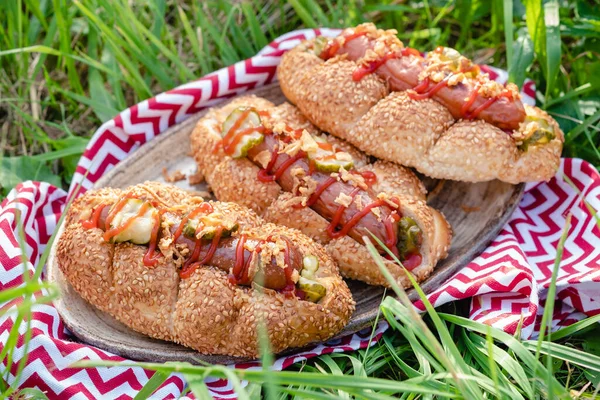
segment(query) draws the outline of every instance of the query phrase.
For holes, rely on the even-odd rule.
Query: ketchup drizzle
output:
[[[372,61],[365,65],[362,65],[353,71],[352,77],[353,81],[360,81],[365,76],[374,72],[389,60],[394,59],[401,57],[398,53],[389,53],[384,56],[378,59]]]
[[[325,60],[327,60],[335,56],[341,47],[341,45],[338,40],[334,39],[333,38],[323,50],[320,54],[319,57]],[[362,36],[366,35],[368,32],[364,31],[355,30],[352,34],[348,34],[343,36],[343,43],[345,43]]]
[[[270,172],[273,168],[278,158],[279,153],[278,152],[278,146],[279,145],[275,144],[271,156],[271,158],[266,168],[260,170],[258,174],[258,179],[263,182],[271,182],[275,180],[274,176],[270,175]]]
[[[197,239],[195,244],[194,251],[191,257],[187,260],[179,274],[182,279],[189,278],[198,267],[207,263],[211,260],[217,248],[217,246],[222,234],[222,228],[218,228],[204,257],[199,261],[195,262],[199,255],[201,244],[201,239]]]
[[[110,238],[110,236],[107,240],[106,236],[106,232],[110,230],[110,224],[116,215],[125,205],[128,199],[136,198],[132,194],[127,194],[117,202],[109,212],[109,213],[105,221],[105,233],[104,238],[107,242]]]
[[[348,222],[339,229],[337,229],[340,220],[347,206],[341,205],[339,206],[331,222],[327,228],[327,233],[334,239],[347,235],[350,229],[351,229],[365,216],[373,209],[377,207],[386,206],[384,205],[390,206],[384,199],[380,199],[371,203],[352,216]],[[393,232],[392,222],[385,219],[384,224],[388,234],[385,243],[390,250],[396,254],[397,250],[396,245],[397,239]],[[357,187],[351,194],[353,200],[359,190]],[[394,204],[398,204],[395,200]]]
[[[144,202],[136,214],[130,217],[119,226],[114,228],[109,228],[116,215],[123,209],[129,199],[137,198],[129,193],[116,203],[107,216],[105,223],[105,231],[103,235],[104,240],[107,241],[121,233],[133,224],[136,218],[143,216],[152,204],[148,201]],[[160,218],[161,212],[157,212],[152,216],[154,222],[149,243],[149,247],[143,258],[144,265],[149,266],[155,266],[161,255],[156,253],[156,249],[160,227]],[[82,226],[86,229],[98,228],[100,216],[103,210],[108,205],[100,204],[95,209],[90,219],[82,222]]]
[[[354,81],[360,81],[365,76],[374,72],[378,69],[384,64],[388,61],[394,59],[398,59],[409,55],[413,55],[420,56],[420,53],[416,49],[405,47],[407,48],[403,48],[398,52],[390,52],[379,58],[375,60],[371,61],[365,65],[361,65],[353,72],[352,77]]]
[[[300,152],[293,157],[292,157],[287,160],[278,168],[277,169],[273,175],[274,180],[276,180],[280,178],[283,173],[297,161],[305,157],[306,154],[300,151]]]
[[[464,119],[474,119],[478,117],[481,112],[488,108],[498,100],[503,97],[513,100],[512,92],[506,90],[496,96],[489,98],[482,104],[470,112],[469,110],[476,100],[481,86],[477,83],[461,107],[461,114]],[[452,75],[449,75],[430,89],[430,79],[428,78],[423,79],[420,83],[407,93],[410,98],[414,100],[422,100],[433,97],[440,90],[445,87],[448,87],[448,81]],[[469,68],[461,72],[479,71],[479,66],[474,65]]]
[[[99,222],[100,217],[102,212],[106,206],[105,204],[101,203],[93,210],[92,215],[91,215],[89,220],[83,221],[81,222],[82,228],[87,229],[98,228]]]
[[[372,186],[377,181],[377,177],[375,173],[371,171],[361,171],[363,172],[358,172],[363,178],[368,186]]]
[[[422,81],[416,86],[412,89],[417,93],[422,93],[428,89],[430,82],[429,78],[426,78]]]
[[[376,71],[389,60],[396,59],[409,55],[421,56],[416,49],[406,47],[397,52],[390,52],[379,58],[359,67],[353,71],[352,78],[355,81],[359,81],[367,75]],[[498,95],[490,98],[470,113],[469,110],[477,98],[479,88],[478,84],[461,107],[462,118],[471,119],[477,118],[480,113],[492,105],[501,98],[506,97],[513,101],[513,94],[509,91],[505,91]],[[408,96],[414,100],[422,100],[430,98],[443,88],[448,86],[448,79],[453,75],[450,75],[429,89],[430,83],[430,79],[426,78],[413,88],[413,92],[409,91]],[[343,44],[358,37],[365,35],[367,31],[355,31],[351,34],[342,36],[342,41],[338,40],[331,40],[318,57],[326,60],[335,56]],[[474,64],[466,68],[459,71],[463,73],[469,73],[474,72],[478,75],[480,68],[478,65]],[[433,52],[442,53],[444,48],[439,45]]]
[[[294,270],[291,266],[290,249],[291,245],[292,245],[288,238],[284,236],[280,237],[286,242],[286,246],[284,250],[284,261],[285,269],[286,285],[281,291],[285,296],[289,298],[295,296],[300,289],[297,289],[295,284],[293,280],[293,274]]]
[[[265,127],[262,126],[258,127],[253,127],[238,131],[238,132],[231,133],[231,129],[228,134],[223,138],[223,149],[226,154],[232,156],[235,152],[236,147],[240,142],[244,136],[251,134],[254,132],[258,132],[263,133]]]
[[[149,249],[145,254],[143,260],[144,265],[149,266],[155,266],[160,258],[160,253],[156,254],[155,252],[158,240],[158,235],[160,228],[160,217],[159,213],[154,213],[154,223],[149,244]]]
[[[139,217],[143,215],[151,205],[156,207],[158,212],[153,215],[154,222],[149,243],[149,247],[143,258],[143,264],[149,267],[156,265],[160,258],[161,254],[156,252],[160,227],[160,216],[168,210],[160,209],[155,202],[145,201],[136,215],[129,218],[120,226],[112,229],[106,230],[103,235],[107,241],[126,229]],[[195,244],[191,256],[187,259],[179,273],[182,279],[188,279],[197,268],[210,262],[216,251],[224,229],[220,227],[217,230],[205,255],[198,261],[202,245],[202,239],[195,238]],[[247,234],[241,234],[236,247],[235,264],[232,272],[228,277],[230,282],[235,285],[240,284],[246,285],[250,282],[248,274],[252,256],[251,254],[246,260],[244,246],[247,239]],[[305,294],[301,289],[297,289],[292,278],[294,270],[291,265],[290,249],[292,245],[287,237],[282,236],[286,243],[284,254],[286,285],[281,291],[286,297],[295,296],[302,300],[305,298]],[[189,220],[201,213],[213,213],[215,208],[209,203],[203,201],[199,206],[183,217],[177,229],[173,235],[173,243],[177,240],[183,232],[184,227]],[[109,205],[101,203],[93,209],[89,220],[80,222],[85,229],[99,228],[99,223],[102,211]],[[106,219],[105,228],[110,226],[110,224],[119,211],[125,206],[128,199],[138,199],[134,195],[128,194],[116,203]],[[259,254],[262,250],[261,246],[268,241],[272,241],[272,235],[265,240],[260,241],[254,250]],[[195,231],[201,230],[202,226],[199,224]]]
[[[305,157],[307,154],[301,151],[297,153],[294,157],[291,157],[280,165],[274,172],[272,171],[277,161],[279,155],[278,151],[278,147],[279,146],[275,145],[271,155],[271,159],[268,164],[266,168],[260,170],[258,174],[258,179],[263,182],[270,182],[275,181],[280,178],[283,173],[297,161]]]
[[[437,92],[443,88],[448,86],[448,81],[451,75],[449,75],[441,81],[432,87],[426,90],[427,91],[422,91],[408,92],[409,97],[414,100],[422,100],[433,97]],[[427,87],[429,84],[429,79],[425,79],[423,82],[427,81]],[[417,88],[421,89],[420,83]]]
[[[465,116],[469,115],[469,110],[477,98],[477,97],[480,87],[479,85],[476,85],[474,89],[469,96],[461,108],[461,115]]]
[[[402,265],[408,270],[410,271],[419,266],[422,262],[422,256],[418,253],[412,253],[414,254],[407,255],[404,261],[402,261]]]
[[[176,241],[182,233],[185,225],[190,219],[196,216],[201,213],[206,213],[208,214],[214,212],[214,209],[210,203],[202,202],[198,207],[182,218],[182,220],[178,228],[175,232],[173,237],[173,241]]]
[[[245,260],[244,253],[244,246],[248,235],[242,234],[236,246],[236,260],[232,271],[228,278],[232,284],[248,284],[248,273],[250,264],[252,259],[252,254]],[[284,249],[284,263],[286,282],[286,286],[279,291],[287,297],[293,297],[294,295],[304,300],[304,292],[301,290],[296,288],[296,284],[293,280],[293,274],[294,270],[291,266],[290,247],[291,249],[292,244],[286,236],[280,236],[286,242],[286,246]],[[271,235],[265,240],[261,240],[256,246],[254,251],[258,254],[262,252],[262,247],[264,244],[273,240],[273,236]]]
[[[216,143],[212,151],[213,154],[217,153],[220,147],[222,147],[225,153],[230,156],[234,154],[237,146],[244,137],[245,136],[257,132],[264,133],[265,129],[264,126],[252,127],[241,130],[240,129],[243,122],[253,110],[250,109],[246,109],[241,114],[219,142]],[[265,112],[261,112],[258,116],[264,116]]]
[[[488,108],[502,97],[505,97],[513,101],[513,93],[507,90],[500,94],[488,99],[482,104],[476,108],[471,112],[462,115],[467,119],[472,119],[476,118],[481,112]]]
[[[248,235],[242,234],[239,238],[236,248],[236,258],[234,266],[232,273],[228,277],[230,282],[235,285],[241,282],[243,278],[242,274],[247,271],[246,264],[248,264],[251,258],[250,256],[247,262],[244,261],[244,245]]]
[[[330,237],[334,239],[344,236],[350,228],[350,222],[353,218],[342,228],[340,230],[336,230],[339,223],[347,206],[341,204],[336,211],[331,221],[326,230]],[[356,187],[350,194],[351,199],[350,204],[353,202],[356,196],[360,192],[360,188]],[[359,221],[357,220],[353,225]]]
[[[221,149],[223,144],[222,141],[223,140],[220,140],[216,142],[211,152],[213,154],[217,154],[220,149]]]
[[[204,202],[185,217],[183,219],[174,235],[174,242],[180,236],[188,220],[203,212],[206,213],[211,213],[214,211],[213,207],[208,203]],[[192,254],[186,261],[183,266],[181,273],[189,269],[193,263],[197,260],[200,254],[202,239],[195,236],[205,227],[200,223],[196,226],[194,238],[195,242]],[[222,233],[222,228],[218,228],[213,239],[211,246],[207,252],[210,257],[204,262],[208,262],[212,257],[211,250],[213,254],[218,241],[214,242],[215,237],[219,239]]]
[[[306,206],[304,206],[301,204],[297,204],[294,206],[298,208],[309,207],[310,207],[316,203],[316,202],[324,191],[337,181],[335,178],[331,177],[321,184],[317,186],[314,193],[312,193],[306,203]]]
[[[143,216],[147,210],[150,204],[148,202],[144,202],[136,214],[130,217],[124,222],[120,226],[106,230],[103,236],[104,240],[107,241],[123,232],[132,225],[136,218]],[[107,225],[110,226],[110,224],[118,212],[123,208],[126,203],[127,197],[119,202],[115,208],[116,213],[111,212],[108,217],[106,221]]]

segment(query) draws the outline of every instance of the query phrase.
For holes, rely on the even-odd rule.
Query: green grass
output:
[[[583,158],[600,166],[600,2],[596,0],[579,1],[495,0],[418,1],[300,0],[262,2],[251,0],[234,2],[155,0],[136,1],[118,0],[14,0],[0,2],[0,199],[19,181],[32,178],[66,186],[70,183],[78,158],[93,131],[117,112],[148,97],[248,57],[281,34],[300,27],[344,27],[370,20],[385,28],[396,28],[404,43],[427,51],[438,45],[453,46],[476,61],[507,69],[516,84],[529,77],[538,84],[537,102],[557,119],[566,135],[564,156]],[[467,303],[459,302],[434,310],[430,308],[422,320],[412,313],[399,289],[399,300],[387,297],[382,304],[382,316],[393,326],[372,349],[324,356],[295,365],[286,372],[233,371],[217,367],[195,367],[178,363],[146,366],[157,371],[140,398],[152,392],[174,370],[182,371],[198,398],[205,393],[202,377],[212,375],[251,381],[244,393],[251,399],[261,395],[271,398],[354,398],[383,399],[391,395],[407,399],[448,397],[471,398],[544,398],[550,394],[595,397],[600,379],[598,317],[547,335],[542,342],[523,341],[463,318],[468,314]],[[35,278],[21,288],[0,293],[0,301],[22,299],[14,317],[27,322],[33,302],[48,301],[57,293],[47,286],[48,297],[32,301],[29,295],[41,285]],[[7,345],[0,354],[5,363],[12,362],[12,347]],[[0,394],[9,395],[17,389],[6,385],[4,376],[0,383]]]

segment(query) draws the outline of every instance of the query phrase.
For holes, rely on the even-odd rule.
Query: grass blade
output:
[[[600,314],[584,319],[566,327],[560,329],[552,333],[551,340],[556,341],[572,336],[575,334],[580,332],[585,329],[590,327],[595,326],[600,322]]]
[[[191,43],[191,47],[193,52],[196,57],[196,60],[201,67],[201,71],[206,72],[210,71],[210,67],[206,60],[206,56],[202,54],[203,50],[201,45],[196,34],[193,29],[186,14],[181,7],[178,7],[178,14],[182,23],[184,30],[186,34],[186,39]]]
[[[261,25],[258,20],[254,9],[251,3],[247,2],[242,2],[241,7],[242,11],[249,25],[250,29],[250,33],[253,41],[256,47],[260,49],[268,45],[269,42],[264,33]]]
[[[509,80],[519,86],[522,86],[526,78],[526,73],[529,67],[532,65],[534,57],[534,52],[533,43],[526,29],[522,29],[518,31],[516,42],[514,40],[514,50],[512,62],[508,64]]]
[[[339,389],[347,391],[380,390],[391,394],[408,392],[418,394],[426,394],[448,398],[463,398],[449,390],[434,390],[414,383],[399,382],[378,378],[350,376],[330,376],[317,373],[306,372],[301,374],[291,371],[272,371],[271,373],[276,377],[279,384],[296,385],[303,385],[328,389]],[[229,368],[220,366],[196,366],[186,363],[170,362],[164,364],[102,361],[98,360],[85,360],[73,364],[72,367],[101,367],[118,365],[122,367],[137,366],[154,371],[177,372],[188,374],[201,375],[205,377],[211,376],[217,378],[238,379],[232,382],[234,389],[239,388],[239,378],[253,382],[262,383],[266,381],[264,371],[260,370],[243,370],[239,369],[233,370]]]
[[[320,25],[313,18],[310,12],[301,4],[299,0],[289,0],[289,4],[293,7],[296,13],[302,21],[306,27],[311,28],[316,28]]]
[[[68,13],[68,8],[65,0],[53,0],[54,10],[57,20],[57,24],[59,32],[60,44],[60,48],[61,52],[66,54],[71,52],[71,37],[69,28],[71,23]],[[70,85],[76,92],[83,93],[83,89],[79,79],[79,75],[71,58],[66,58],[65,61],[67,68],[68,77]]]
[[[565,135],[565,145],[569,144],[579,137],[579,135],[599,120],[600,120],[600,109],[593,114],[593,115],[589,117]]]
[[[592,92],[595,88],[588,82],[558,97],[551,99],[545,103],[545,107],[547,108],[554,105],[559,104],[567,100],[569,100],[575,97],[579,97],[587,94]]]
[[[104,36],[106,43],[110,45],[113,53],[119,62],[127,71],[132,78],[131,84],[142,98],[151,97],[152,92],[148,85],[140,74],[138,70],[133,66],[128,57],[122,49],[129,47],[129,46],[117,37],[112,28],[106,25],[97,15],[81,4],[80,0],[75,0],[74,3],[77,8],[97,27]],[[154,63],[150,63],[150,67],[153,67]]]
[[[503,0],[503,23],[505,40],[506,54],[507,64],[509,71],[513,63],[513,43],[514,39],[513,18],[513,0]]]
[[[514,352],[517,357],[521,360],[524,367],[533,372],[533,376],[534,382],[547,382],[548,379],[552,379],[552,394],[548,390],[547,386],[545,390],[536,385],[542,394],[546,398],[550,397],[565,398],[569,397],[568,393],[563,386],[556,379],[522,343],[511,335],[497,329],[492,329],[489,333],[496,340],[502,343]],[[468,319],[460,316],[443,313],[438,313],[439,317],[445,320],[482,334],[486,334],[488,331],[488,326]]]
[[[546,47],[546,33],[544,21],[544,16],[542,4],[542,0],[522,0],[526,10],[526,23],[529,34],[533,42],[535,52],[540,60],[542,60],[541,65],[544,72],[546,65],[545,61]]]
[[[199,376],[191,374],[184,374],[184,377],[187,384],[196,398],[201,399],[211,399],[213,398],[208,389],[204,381],[205,377],[203,376]]]
[[[559,7],[558,2],[555,0],[548,3],[544,4],[544,10],[546,34],[546,57],[545,61],[546,65],[546,89],[545,100],[549,99],[554,89],[556,79],[560,68],[561,60],[561,43],[560,26]]]
[[[446,327],[412,275],[407,272],[406,275],[419,295],[425,306],[428,314],[431,318],[436,328],[441,340],[445,347],[443,348],[415,311],[404,290],[398,285],[385,266],[381,256],[368,237],[364,236],[363,240],[369,252],[392,287],[407,309],[408,313],[412,314],[413,321],[422,327],[414,332],[417,334],[422,334],[426,340],[424,344],[431,347],[431,351],[434,351],[440,358],[446,369],[456,376],[459,371],[467,375],[469,370],[448,331]],[[457,378],[455,380],[457,385],[467,397],[477,398],[481,398],[482,395],[477,386],[471,385],[469,381],[466,384]],[[398,259],[377,237],[373,237],[381,248],[385,248],[389,255],[397,264],[402,265]]]
[[[599,356],[570,347],[551,342],[543,342],[541,346],[538,347],[537,341],[526,341],[522,344],[527,348],[533,351],[538,351],[541,353],[549,356],[549,358],[554,357],[578,365],[578,366],[600,372],[600,358]]]
[[[166,380],[170,374],[160,371],[156,371],[152,376],[139,392],[138,392],[134,398],[134,400],[141,400],[149,398]]]
[[[566,241],[571,223],[571,214],[568,214],[562,234],[557,247],[557,252],[551,279],[546,298],[546,302],[541,322],[538,342],[538,346],[541,346],[545,336],[546,328],[548,329],[548,337],[550,337],[552,317],[552,314],[554,310],[555,297],[556,293],[556,282],[564,249],[565,241]]]
[[[496,345],[492,345],[491,350],[484,339],[481,336],[471,333],[469,338],[475,349],[487,357],[489,353],[493,354],[493,360],[502,368],[508,372],[510,376],[521,388],[528,398],[534,398],[534,391],[526,373],[522,366],[504,350]],[[491,334],[486,334],[487,337],[491,337]]]

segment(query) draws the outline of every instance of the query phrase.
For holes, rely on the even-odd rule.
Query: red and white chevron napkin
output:
[[[522,318],[522,334],[526,339],[536,334],[555,257],[557,243],[569,212],[572,219],[558,278],[557,303],[553,322],[556,327],[565,326],[584,317],[600,313],[600,226],[585,204],[600,210],[600,175],[594,167],[580,159],[563,159],[558,173],[550,182],[530,185],[519,207],[493,243],[478,257],[428,297],[435,306],[459,299],[472,298],[471,318],[513,333]],[[82,182],[82,190],[87,190],[106,172],[145,142],[197,112],[221,100],[273,81],[281,55],[304,39],[320,35],[336,35],[338,30],[321,29],[294,31],[279,38],[253,57],[145,101],[122,112],[95,133],[79,163],[71,189],[71,196],[77,182]],[[49,398],[63,399],[132,398],[150,378],[151,373],[140,368],[120,367],[85,369],[67,368],[73,363],[82,359],[124,361],[124,359],[88,345],[73,342],[52,305],[36,306],[32,319],[33,336],[29,348],[29,357],[21,378],[21,387],[37,387],[45,391]],[[25,182],[14,189],[0,205],[0,290],[22,285],[21,251],[17,242],[15,212],[20,209],[26,238],[27,270],[33,271],[67,201],[67,193],[44,182]],[[283,369],[296,362],[322,354],[349,351],[368,346],[371,332],[366,331],[318,346],[309,351],[276,360],[274,368]],[[185,388],[181,375],[174,374],[154,393],[153,398],[177,398]],[[226,380],[210,379],[206,382],[214,397],[234,399],[235,393]],[[4,344],[14,321],[12,316],[0,317],[0,343]],[[14,363],[7,383],[13,383],[17,363],[23,356],[22,336],[14,355]],[[534,104],[534,82],[527,81],[522,94],[525,103]],[[507,78],[505,71],[485,68],[494,79],[504,83]],[[389,326],[381,321],[375,332],[374,343]],[[259,368],[258,363],[243,363],[235,368]],[[1,304],[3,311],[14,304]],[[0,365],[3,377],[6,365]]]

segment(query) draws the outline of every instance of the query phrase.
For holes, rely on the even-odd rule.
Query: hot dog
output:
[[[282,91],[316,127],[351,143],[365,152],[381,159],[412,167],[431,177],[476,182],[497,179],[512,183],[550,179],[558,168],[564,136],[555,120],[541,109],[523,104],[516,86],[510,83],[505,86],[493,81],[469,60],[452,49],[440,47],[423,56],[417,51],[403,46],[396,36],[396,32],[377,30],[373,24],[365,24],[344,31],[337,37],[329,40],[318,38],[305,42],[283,55],[278,74]]]
[[[376,247],[386,256],[385,246],[403,262],[404,267],[425,278],[438,260],[446,256],[451,235],[449,226],[442,215],[425,204],[422,183],[408,170],[391,164],[371,163],[357,150],[340,140],[331,142],[304,121],[295,108],[285,104],[277,107],[255,96],[239,97],[226,106],[214,109],[201,119],[192,134],[192,147],[199,169],[206,177],[217,198],[228,201],[242,202],[254,208],[268,220],[298,229],[319,242],[327,245],[340,256],[336,258],[344,275],[378,285],[389,285],[372,260],[356,259],[349,261],[349,253],[336,251],[349,244],[348,240],[363,246],[365,237],[374,237],[384,245]],[[395,275],[401,284],[410,284],[400,268]],[[275,182],[284,194],[268,189]],[[306,129],[294,129],[301,125]]]
[[[354,308],[349,290],[338,274],[336,266],[321,247],[299,232],[265,222],[251,211],[232,203],[208,202],[168,185],[146,183],[125,189],[102,189],[88,192],[75,201],[67,213],[64,230],[58,239],[56,256],[59,268],[67,280],[80,295],[99,309],[109,313],[133,329],[156,338],[178,342],[204,353],[254,357],[258,354],[257,321],[264,321],[275,352],[326,339],[340,330],[347,322]]]

